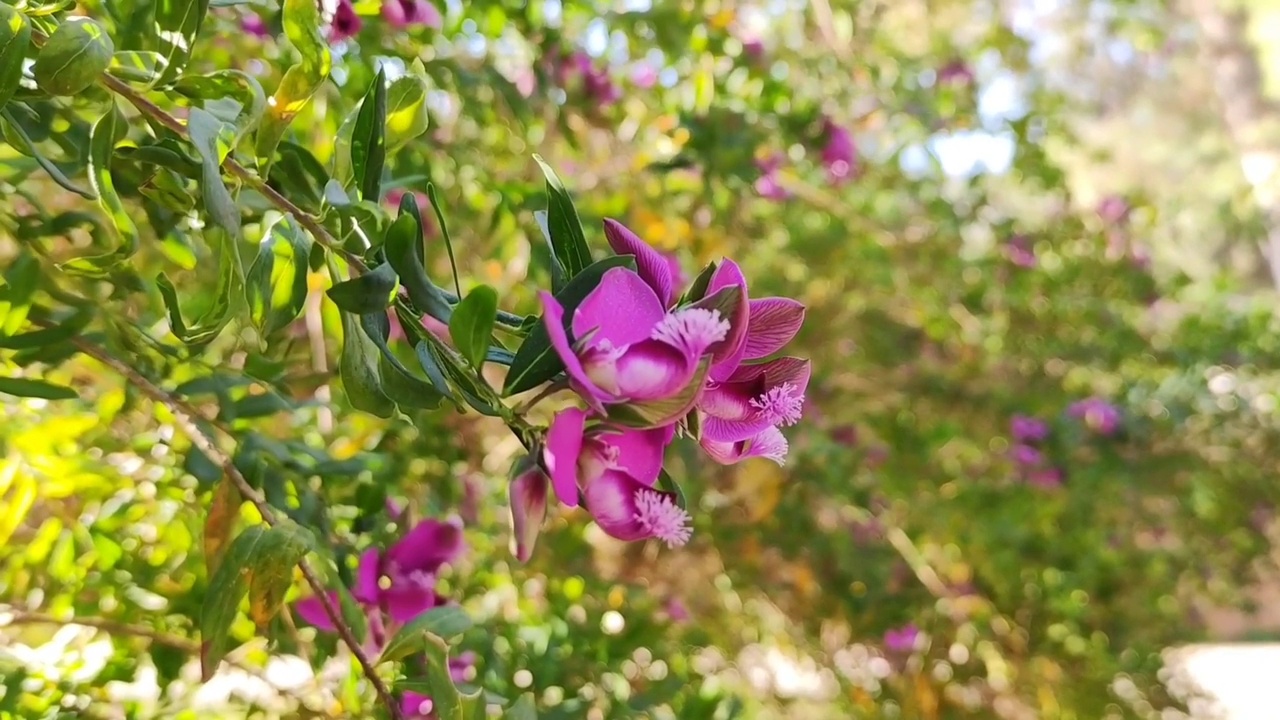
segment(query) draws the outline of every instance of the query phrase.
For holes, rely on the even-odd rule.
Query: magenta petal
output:
[[[786,345],[799,331],[805,316],[805,306],[797,301],[787,298],[764,298],[749,301],[750,309],[743,358],[747,360],[763,358],[776,352]]]
[[[411,585],[394,586],[383,593],[382,600],[387,612],[396,623],[404,623],[441,604],[439,596],[432,589]]]
[[[442,565],[456,561],[467,550],[461,522],[445,522],[428,519],[419,523],[387,551],[387,559],[394,563],[401,573],[421,572],[431,574],[437,572]]]
[[[622,471],[610,470],[589,484],[584,493],[587,508],[597,523],[605,533],[619,540],[630,541],[643,539],[650,536],[650,532],[640,520],[635,498],[637,491],[651,489],[650,485],[642,483]]]
[[[763,457],[772,460],[778,464],[783,465],[789,449],[786,439],[776,427],[770,427],[748,440],[737,442],[717,442],[704,437],[700,440],[700,444],[710,457],[720,464],[729,465],[754,457]]]
[[[671,441],[674,431],[673,426],[643,430],[627,430],[607,431],[599,436],[599,440],[618,449],[617,466],[631,476],[644,483],[651,484],[655,482],[661,470],[666,446]]]
[[[705,296],[709,296],[726,287],[739,286],[742,291],[739,311],[735,322],[724,342],[716,349],[710,374],[711,380],[722,381],[728,378],[740,364],[743,358],[746,346],[745,340],[749,325],[749,305],[747,283],[740,267],[733,260],[725,259],[713,274]]]
[[[609,395],[595,385],[588,376],[580,360],[573,351],[563,325],[563,307],[549,293],[540,292],[539,297],[544,309],[543,320],[552,346],[566,367],[566,372],[591,406],[598,411],[603,411],[603,401],[613,399]]]
[[[405,691],[402,697],[401,704],[401,714],[412,720],[417,720],[428,717],[434,708],[433,701],[429,696],[410,691]]]
[[[374,606],[378,605],[379,587],[379,580],[381,573],[380,561],[381,561],[380,551],[376,549],[368,549],[361,555],[357,570],[356,583],[353,593],[355,599],[365,605]]]
[[[630,400],[660,400],[679,394],[688,385],[696,371],[698,358],[688,356],[680,350],[660,341],[648,340],[631,346],[616,362],[616,380],[619,392],[624,397]]]
[[[434,5],[426,0],[419,0],[416,4],[416,12],[417,20],[424,25],[437,30],[441,28],[443,24],[443,19],[439,11]]]
[[[741,383],[757,381],[762,375],[767,388],[790,382],[803,394],[806,390],[811,376],[811,364],[809,360],[787,356],[764,363],[740,366],[728,380],[732,383]]]
[[[568,408],[555,415],[549,427],[543,452],[544,463],[550,476],[554,491],[562,503],[570,507],[575,507],[579,504],[577,463],[582,450],[586,413],[578,408]]]
[[[327,614],[319,597],[313,596],[296,602],[293,606],[294,611],[307,623],[318,629],[328,632],[334,632],[336,627]],[[335,606],[340,602],[338,592],[329,592],[328,597]]]
[[[571,326],[575,337],[580,340],[591,333],[590,345],[594,346],[605,340],[617,349],[649,338],[654,327],[665,315],[664,306],[652,288],[638,274],[626,268],[614,268],[605,272],[599,285],[586,296],[574,312]]]
[[[727,383],[705,389],[698,406],[703,412],[701,429],[703,438],[714,442],[733,443],[749,439],[772,425],[770,418],[751,405],[752,396],[751,389],[757,386],[753,383]]]
[[[665,309],[674,302],[675,297],[671,267],[667,258],[647,244],[630,230],[615,220],[606,218],[604,222],[605,234],[611,248],[619,255],[631,255],[635,257],[638,275],[653,289]]]

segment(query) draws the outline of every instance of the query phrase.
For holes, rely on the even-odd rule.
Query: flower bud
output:
[[[546,475],[531,457],[525,457],[514,465],[514,476],[509,486],[509,505],[511,524],[511,540],[512,552],[520,562],[527,562],[531,556],[547,512],[547,496],[549,480]]]

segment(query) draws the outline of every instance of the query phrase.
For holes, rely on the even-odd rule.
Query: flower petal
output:
[[[378,605],[379,589],[379,580],[381,573],[381,552],[376,549],[370,549],[361,554],[358,566],[355,587],[353,591],[354,598],[361,603],[370,606]]]
[[[586,296],[573,313],[572,330],[575,338],[580,340],[591,333],[590,344],[594,346],[605,340],[617,349],[648,338],[653,328],[666,315],[664,306],[652,288],[635,271],[620,267],[605,271],[599,285]]]
[[[666,447],[674,436],[674,426],[643,430],[635,430],[607,429],[598,436],[598,440],[618,449],[616,465],[637,480],[651,486],[658,477],[662,467]]]
[[[554,416],[547,433],[546,444],[543,450],[544,463],[551,478],[552,486],[558,499],[571,508],[579,505],[578,470],[578,459],[582,452],[586,413],[578,408],[569,408],[559,412]]]
[[[785,356],[767,362],[740,366],[728,380],[733,383],[754,382],[763,376],[765,388],[774,387],[790,381],[802,394],[806,391],[811,375],[811,362],[807,359]]]
[[[606,237],[611,248],[617,255],[631,255],[635,257],[638,275],[652,288],[664,308],[670,307],[676,298],[670,261],[665,257],[616,220],[606,218],[603,223]]]
[[[429,717],[434,707],[433,701],[429,696],[410,691],[405,691],[402,697],[401,704],[401,714],[412,720],[418,720]]]
[[[749,312],[743,359],[747,360],[763,358],[776,352],[786,345],[798,332],[804,320],[806,310],[804,305],[790,298],[762,298],[749,301]]]
[[[664,342],[655,340],[646,340],[632,346],[616,360],[616,380],[620,395],[629,400],[660,400],[679,394],[689,383],[697,369],[697,357],[692,357]]]
[[[548,478],[541,468],[533,465],[519,473],[509,484],[509,509],[511,525],[513,553],[520,562],[527,562],[531,556],[546,515]]]
[[[746,279],[738,265],[730,259],[725,259],[712,276],[706,293],[708,297],[721,289],[735,285],[742,289],[739,311],[726,339],[716,350],[710,376],[712,380],[721,381],[728,378],[742,361],[746,345],[745,340],[749,324],[749,303]]]
[[[426,519],[419,523],[387,551],[387,559],[392,562],[404,573],[420,572],[434,574],[442,565],[456,561],[467,550],[461,521],[439,521],[432,519]]]
[[[412,585],[401,585],[392,587],[383,592],[382,599],[387,612],[393,620],[398,623],[407,622],[427,611],[442,604],[442,600],[433,589]]]
[[[649,530],[638,520],[638,510],[635,500],[636,491],[650,488],[622,471],[612,470],[606,472],[588,485],[584,492],[587,508],[597,523],[605,533],[619,540],[630,541],[640,540],[649,536]]]
[[[312,596],[295,602],[293,606],[294,611],[307,623],[316,628],[328,632],[336,632],[336,627],[324,609],[323,604],[318,596]],[[335,605],[340,602],[338,592],[328,592],[328,597]]]
[[[540,292],[539,297],[544,310],[543,319],[552,346],[566,367],[566,371],[578,390],[596,411],[603,412],[603,402],[614,398],[595,385],[587,374],[570,343],[563,324],[563,307],[549,293]]]
[[[784,465],[789,446],[781,431],[774,427],[770,427],[748,440],[736,442],[719,442],[711,440],[704,436],[700,441],[701,446],[713,460],[724,465],[731,465],[751,457],[765,457],[780,465]]]

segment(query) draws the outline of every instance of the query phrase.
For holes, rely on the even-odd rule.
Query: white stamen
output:
[[[651,338],[661,341],[695,356],[699,356],[714,343],[724,340],[730,329],[730,323],[722,318],[718,310],[709,310],[702,308],[688,308],[667,315],[652,329]]]

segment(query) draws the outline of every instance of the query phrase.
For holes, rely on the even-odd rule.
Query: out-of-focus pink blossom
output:
[[[656,85],[658,78],[658,70],[648,63],[640,63],[633,69],[631,77],[633,83],[636,87],[644,89],[650,89]]]
[[[763,41],[755,37],[742,39],[743,55],[751,61],[759,61],[764,57],[765,51],[765,47]]]
[[[1037,466],[1044,460],[1041,451],[1029,445],[1021,444],[1015,444],[1010,451],[1010,458],[1017,464],[1024,467],[1032,467]]]
[[[1004,248],[1006,256],[1015,265],[1025,268],[1032,268],[1036,266],[1037,262],[1031,238],[1023,234],[1016,234],[1008,239]]]
[[[250,12],[243,16],[241,22],[241,27],[244,32],[259,38],[270,38],[271,34],[265,22],[259,14]]]
[[[938,69],[936,74],[938,85],[966,85],[972,83],[974,79],[974,75],[967,63],[960,59],[954,59]]]
[[[1095,396],[1074,403],[1066,410],[1069,416],[1082,421],[1089,428],[1099,435],[1108,436],[1113,435],[1119,428],[1121,420],[1120,409],[1103,398]]]
[[[1016,442],[1031,443],[1041,442],[1047,438],[1049,433],[1049,427],[1047,423],[1037,418],[1024,415],[1015,415],[1011,421],[1011,434]]]
[[[887,651],[898,653],[907,653],[914,650],[920,634],[918,627],[913,623],[901,627],[888,630],[884,636],[884,645]]]
[[[1063,483],[1064,475],[1061,469],[1053,467],[1035,469],[1026,475],[1026,482],[1030,485],[1045,489],[1055,489],[1061,487]]]
[[[1100,200],[1097,207],[1097,213],[1104,222],[1110,225],[1116,225],[1126,223],[1132,210],[1130,205],[1123,197],[1116,195],[1109,195]]]
[[[382,18],[394,28],[401,29],[416,25],[421,25],[437,29],[442,27],[443,19],[436,7],[426,0],[384,0],[381,10]]]
[[[838,125],[829,118],[824,121],[825,144],[821,152],[821,160],[827,171],[828,178],[832,184],[841,184],[852,178],[856,174],[858,159],[857,149],[852,136],[848,129]]]
[[[330,30],[330,42],[340,42],[355,36],[361,31],[362,21],[356,13],[351,0],[338,0]]]
[[[776,154],[767,158],[757,161],[757,166],[761,173],[754,183],[755,190],[761,197],[772,200],[785,200],[791,197],[791,193],[783,187],[779,181],[778,173],[785,159],[782,154]]]

